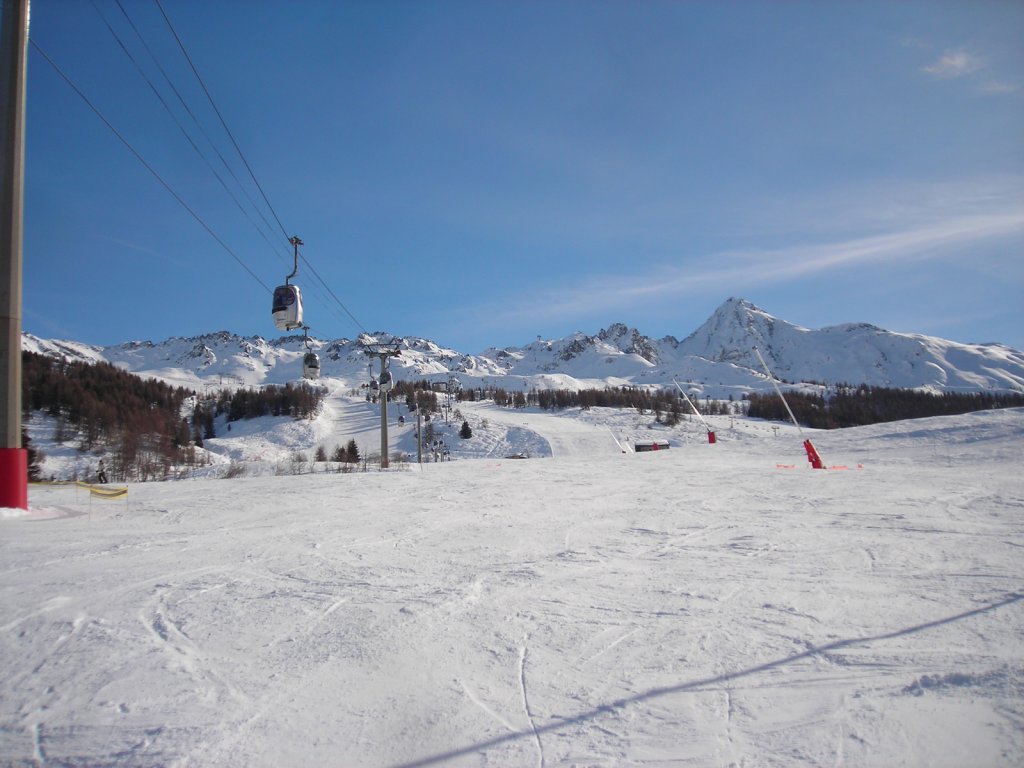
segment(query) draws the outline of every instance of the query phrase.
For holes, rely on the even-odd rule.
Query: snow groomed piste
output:
[[[584,446],[589,453],[554,452],[551,459],[458,461],[406,471],[280,476],[132,485],[132,507],[104,502],[78,517],[63,488],[32,487],[31,515],[3,520],[0,648],[0,753],[10,764],[125,765],[639,765],[1016,765],[1024,761],[1024,593],[1020,565],[1024,529],[1018,472],[1024,410],[1007,410],[815,434],[825,452],[865,464],[864,472],[777,472],[774,463],[795,432],[775,437],[768,425],[736,424],[714,448],[701,438],[641,457],[623,456],[601,423],[611,415],[599,410],[544,421],[546,434],[565,422],[565,446]],[[603,431],[608,451],[595,453],[584,440]]]

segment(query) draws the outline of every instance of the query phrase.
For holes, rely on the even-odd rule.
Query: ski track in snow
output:
[[[848,471],[777,470],[793,446],[770,432],[721,430],[717,446],[685,441],[660,454],[622,454],[586,413],[586,430],[564,429],[564,440],[596,452],[522,461],[460,461],[408,471],[132,485],[129,505],[94,505],[92,516],[2,520],[0,608],[0,756],[11,765],[223,766],[320,765],[758,765],[1019,764],[1024,761],[1024,586],[1020,567],[1024,501],[1018,469],[1024,410],[817,434],[813,438],[828,461],[865,468]],[[30,503],[48,507],[64,490],[32,487]],[[557,430],[559,417],[534,425],[535,413],[519,413],[522,429]]]
[[[527,647],[524,645],[519,647],[519,681],[521,697],[524,710],[532,733],[535,741],[538,755],[537,760],[538,768],[544,768],[545,763],[543,746],[531,711],[527,692],[526,671]]]
[[[466,695],[472,702],[489,716],[506,728],[511,733],[515,733],[519,730],[505,718],[496,712],[481,700],[463,680],[459,679],[458,681]]]

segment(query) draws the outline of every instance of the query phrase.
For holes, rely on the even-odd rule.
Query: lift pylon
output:
[[[397,345],[385,345],[374,343],[364,344],[364,353],[380,360],[381,371],[378,383],[378,391],[381,407],[381,445],[380,468],[385,469],[389,467],[388,448],[388,424],[387,420],[388,400],[388,394],[392,388],[394,382],[389,369],[389,362],[391,358],[400,356],[401,352]]]

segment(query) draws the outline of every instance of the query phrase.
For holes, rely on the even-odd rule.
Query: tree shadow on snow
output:
[[[589,721],[631,704],[667,695],[691,691],[757,674],[794,663],[807,658],[841,649],[918,633],[994,611],[1024,599],[1024,594],[1012,593],[997,601],[976,609],[883,634],[847,639],[809,649],[801,653],[775,660],[740,671],[653,689],[603,705],[569,718],[564,718],[552,723],[527,730],[514,732],[446,752],[399,764],[393,768],[419,768],[440,763],[521,739],[535,740],[542,734]]]

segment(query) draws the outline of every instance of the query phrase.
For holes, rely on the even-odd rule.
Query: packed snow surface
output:
[[[831,471],[809,470],[794,430],[718,419],[718,443],[673,437],[671,451],[622,453],[623,424],[598,411],[555,416],[493,409],[486,434],[506,436],[488,457],[380,472],[246,477],[132,485],[127,500],[104,501],[72,486],[32,486],[29,514],[0,520],[0,764],[14,766],[836,766],[1009,766],[1024,764],[1024,487],[1020,472],[1024,411],[1011,410],[810,434]],[[505,460],[502,451],[534,439],[544,458]]]

